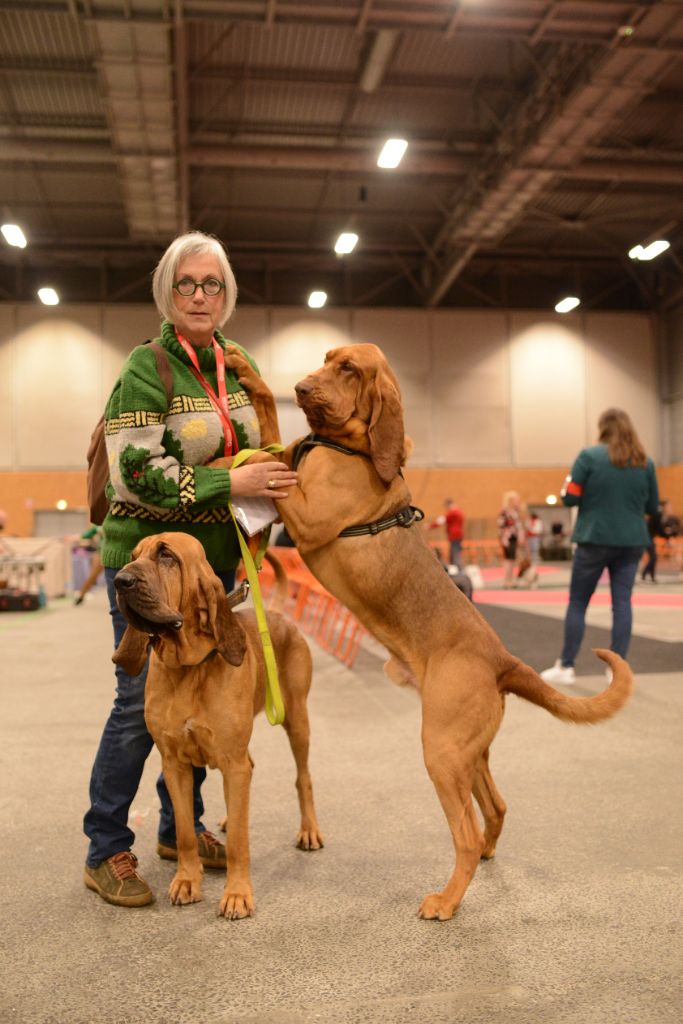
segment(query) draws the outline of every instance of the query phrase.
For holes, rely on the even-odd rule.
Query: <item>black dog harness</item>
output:
[[[419,508],[412,506],[406,506],[389,517],[365,524],[348,527],[340,532],[339,537],[354,537],[366,535],[373,535],[395,526],[407,528],[424,519],[424,512]],[[293,451],[292,468],[296,471],[305,454],[311,449],[318,446],[323,446],[350,456],[360,456],[370,458],[367,454],[331,441],[324,437],[315,433],[311,433],[301,440]]]

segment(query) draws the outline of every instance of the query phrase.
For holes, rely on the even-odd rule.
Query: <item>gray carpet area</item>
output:
[[[560,655],[563,639],[563,621],[505,607],[490,605],[479,605],[479,609],[510,651],[538,671],[550,667]],[[683,643],[664,642],[645,637],[633,636],[628,655],[629,663],[635,673],[656,673],[679,672],[683,670]],[[582,646],[576,661],[577,675],[595,675],[603,671],[602,664],[591,652],[592,648],[610,648],[610,630],[587,626]],[[679,614],[674,610],[666,614]]]
[[[257,909],[253,919],[232,923],[216,916],[223,878],[207,871],[203,902],[186,908],[171,907],[165,895],[174,867],[156,856],[158,754],[151,753],[131,814],[141,870],[158,895],[155,904],[136,910],[111,907],[82,885],[86,844],[81,830],[92,760],[113,695],[110,624],[100,592],[79,609],[67,606],[0,622],[0,772],[2,776],[0,870],[2,902],[0,1016],[2,1024],[536,1024],[678,1024],[683,997],[680,972],[683,821],[678,809],[683,765],[683,677],[679,674],[643,675],[630,705],[611,722],[589,729],[565,725],[520,700],[511,700],[492,752],[492,770],[509,809],[496,859],[480,865],[459,912],[449,923],[422,922],[415,914],[423,895],[444,885],[454,861],[450,834],[421,757],[419,703],[414,693],[392,686],[365,654],[352,673],[314,646],[315,676],[309,703],[312,731],[311,766],[325,849],[305,854],[293,847],[298,821],[292,757],[284,733],[258,718],[250,748],[255,761],[251,814],[252,867]],[[224,813],[220,777],[212,771],[203,788],[209,827]],[[540,628],[528,614],[524,620],[534,645]]]

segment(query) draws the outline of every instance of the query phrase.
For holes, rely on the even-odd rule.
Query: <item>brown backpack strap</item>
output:
[[[152,341],[149,346],[154,352],[158,374],[165,388],[167,397],[167,403],[170,407],[174,394],[172,370],[165,350],[159,342]]]

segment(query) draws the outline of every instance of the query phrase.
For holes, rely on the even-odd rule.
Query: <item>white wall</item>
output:
[[[293,399],[293,384],[321,364],[326,350],[349,341],[370,341],[382,347],[402,386],[407,429],[416,446],[410,463],[417,466],[551,466],[569,463],[581,447],[594,442],[598,415],[610,404],[628,410],[648,451],[657,459],[661,456],[656,350],[653,326],[647,315],[594,313],[565,316],[534,312],[380,309],[312,311],[298,307],[269,309],[246,306],[238,310],[224,333],[249,349],[278,398],[285,441],[307,430]],[[89,436],[129,349],[158,332],[158,318],[152,306],[73,305],[51,310],[35,305],[0,304],[0,469],[82,469]]]

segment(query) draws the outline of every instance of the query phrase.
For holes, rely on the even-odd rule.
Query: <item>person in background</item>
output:
[[[661,536],[662,512],[662,504],[660,503],[657,512],[649,517],[647,523],[649,536],[649,540],[646,549],[646,558],[641,571],[641,578],[644,583],[649,576],[653,584],[656,583],[655,572],[657,560],[656,537]]]
[[[672,504],[670,500],[663,500],[661,508],[661,517],[660,526],[661,536],[668,540],[679,536],[681,532],[681,523],[679,517],[674,514]]]
[[[462,571],[462,545],[464,534],[464,524],[465,518],[463,512],[455,503],[451,497],[444,500],[445,512],[437,517],[428,524],[428,529],[445,526],[447,538],[449,542],[449,562]]]
[[[543,524],[541,519],[536,512],[530,512],[525,523],[525,530],[528,555],[532,566],[536,566],[540,558],[541,541],[543,533]]]
[[[562,492],[563,503],[568,506],[578,506],[578,514],[572,538],[576,545],[571,574],[569,601],[564,628],[564,643],[560,658],[551,667],[540,674],[549,683],[570,685],[575,682],[575,662],[584,634],[586,609],[603,571],[609,572],[613,616],[611,649],[626,659],[631,636],[632,620],[631,596],[639,562],[649,538],[645,515],[655,516],[658,509],[658,489],[653,461],[646,454],[628,414],[616,407],[604,411],[598,421],[598,444],[582,450],[577,457]]]
[[[106,439],[111,471],[108,493],[110,508],[103,525],[102,556],[114,630],[114,647],[120,642],[127,623],[116,605],[114,578],[141,539],[165,531],[185,531],[201,541],[210,564],[228,592],[233,586],[239,551],[237,535],[228,511],[228,499],[246,496],[284,499],[298,478],[284,463],[270,462],[229,470],[208,465],[216,458],[245,447],[258,448],[261,442],[258,419],[250,398],[231,368],[231,358],[248,359],[255,370],[257,366],[240,346],[232,346],[219,331],[234,309],[237,291],[234,276],[220,241],[195,231],[174,239],[162,257],[153,275],[153,295],[162,319],[160,343],[166,351],[173,379],[173,401],[169,407],[166,390],[158,374],[155,354],[147,344],[134,347],[113,389],[105,410]],[[83,822],[89,844],[84,875],[85,885],[110,903],[129,908],[152,903],[152,890],[138,872],[128,814],[153,742],[144,722],[145,670],[134,678],[116,666],[117,693],[99,745],[90,780],[90,805]],[[194,768],[194,813],[200,858],[205,866],[226,869],[225,847],[204,827],[200,786],[207,773],[204,768]],[[173,807],[162,776],[156,783],[161,803],[157,853],[164,859],[177,859]]]
[[[515,491],[508,491],[503,496],[503,503],[502,508],[497,518],[497,525],[500,545],[502,550],[504,565],[503,588],[508,589],[515,586],[514,575],[517,561],[518,549],[524,542],[524,533],[521,512],[521,502],[519,494]]]
[[[80,540],[85,541],[90,544],[92,552],[90,563],[90,571],[74,601],[74,605],[78,606],[82,604],[85,596],[96,583],[102,571],[102,563],[100,553],[100,549],[102,537],[102,531],[101,527],[91,524],[89,528],[80,535]]]

